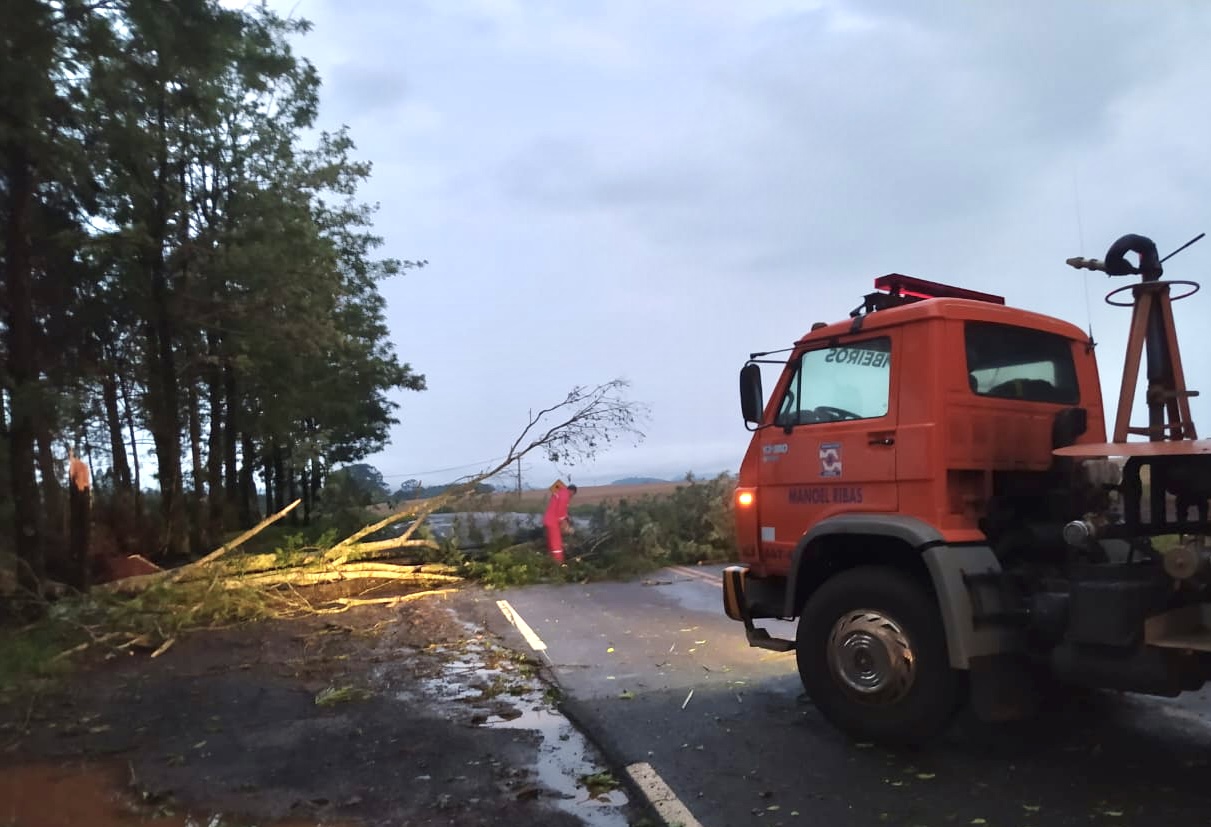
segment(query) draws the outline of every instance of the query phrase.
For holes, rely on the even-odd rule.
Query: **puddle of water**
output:
[[[472,721],[485,727],[536,732],[539,740],[538,753],[533,768],[537,781],[553,806],[576,817],[590,827],[626,827],[628,821],[623,809],[629,801],[624,791],[617,789],[593,797],[580,779],[603,771],[589,742],[573,724],[549,704],[545,697],[546,686],[536,676],[520,674],[515,662],[506,657],[494,657],[502,651],[487,640],[475,639],[456,649],[439,647],[436,652],[447,659],[441,675],[420,683],[434,701],[456,702],[460,714],[472,713]],[[481,712],[479,701],[493,706]],[[498,665],[487,666],[490,659]]]
[[[539,705],[529,709],[515,710],[521,714],[507,717],[491,715],[484,725],[494,728],[536,731],[541,738],[536,768],[539,782],[555,794],[554,801],[557,807],[579,818],[592,827],[617,827],[628,823],[620,808],[629,803],[625,793],[618,789],[603,793],[594,799],[579,779],[601,771],[593,760],[586,739],[564,716],[553,710]]]
[[[127,786],[123,768],[115,765],[78,764],[64,765],[32,764],[6,767],[0,770],[0,825],[23,827],[133,827],[236,827],[242,823],[217,815],[196,816],[180,813],[178,808],[142,804]],[[314,822],[274,822],[276,827],[318,827]]]

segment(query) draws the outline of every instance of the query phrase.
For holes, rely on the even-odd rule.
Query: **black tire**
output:
[[[823,583],[809,598],[800,616],[796,636],[796,660],[804,689],[827,721],[855,739],[892,746],[918,746],[940,734],[948,725],[961,703],[962,675],[950,666],[945,633],[938,607],[927,587],[906,572],[882,566],[863,566],[842,572]],[[842,654],[838,668],[858,683],[880,671],[863,671],[869,661],[889,664],[881,673],[896,676],[894,680],[871,678],[864,694],[854,689],[830,666],[829,652],[834,649]],[[834,626],[844,619],[837,640],[847,640],[856,648],[844,649],[831,642]],[[907,642],[912,657],[895,656]],[[874,645],[862,646],[863,641],[875,641]]]

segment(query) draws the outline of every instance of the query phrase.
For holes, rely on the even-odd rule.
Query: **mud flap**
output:
[[[745,592],[745,578],[748,570],[746,566],[728,566],[723,573],[723,596],[725,613],[730,619],[743,622],[747,640],[750,646],[781,652],[792,651],[795,647],[795,641],[772,637],[767,630],[755,627],[748,608]]]
[[[1021,630],[1008,623],[994,621],[1006,612],[999,602],[997,589],[993,588],[981,593],[974,602],[972,591],[983,579],[994,581],[1001,571],[1000,564],[992,550],[986,546],[955,546],[937,545],[924,550],[922,555],[931,577],[946,633],[951,666],[957,669],[968,669],[971,661],[979,657],[1018,653],[1024,650]],[[978,623],[977,613],[983,618]]]

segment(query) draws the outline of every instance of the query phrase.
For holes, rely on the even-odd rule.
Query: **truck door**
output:
[[[761,431],[762,456],[757,503],[762,561],[777,571],[787,566],[802,535],[816,523],[832,515],[847,512],[895,512],[898,508],[895,450],[898,393],[897,348],[899,330],[859,333],[812,347],[800,355],[779,403],[776,424]]]

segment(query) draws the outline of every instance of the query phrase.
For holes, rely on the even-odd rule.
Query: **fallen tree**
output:
[[[290,611],[343,611],[354,605],[389,603],[404,596],[369,598],[344,597],[329,598],[316,607],[293,589],[352,581],[388,583],[436,594],[464,578],[459,566],[423,562],[422,554],[440,549],[434,540],[416,536],[429,515],[474,493],[481,484],[513,468],[525,457],[539,451],[552,461],[567,466],[593,458],[598,451],[625,436],[644,438],[636,425],[646,410],[623,397],[628,383],[619,379],[594,387],[574,387],[562,401],[528,414],[526,423],[502,459],[480,472],[457,481],[439,496],[408,502],[391,514],[326,548],[248,555],[236,553],[239,548],[299,505],[299,499],[196,561],[171,570],[130,577],[106,584],[99,591],[109,599],[128,602],[109,604],[140,618],[140,623],[179,604],[185,616],[212,619],[222,614],[221,608],[210,607],[226,593],[240,596],[237,615],[255,617],[262,608],[281,606]],[[375,540],[376,535],[404,519],[412,521],[399,536]],[[175,629],[183,622],[179,616],[171,621]]]

